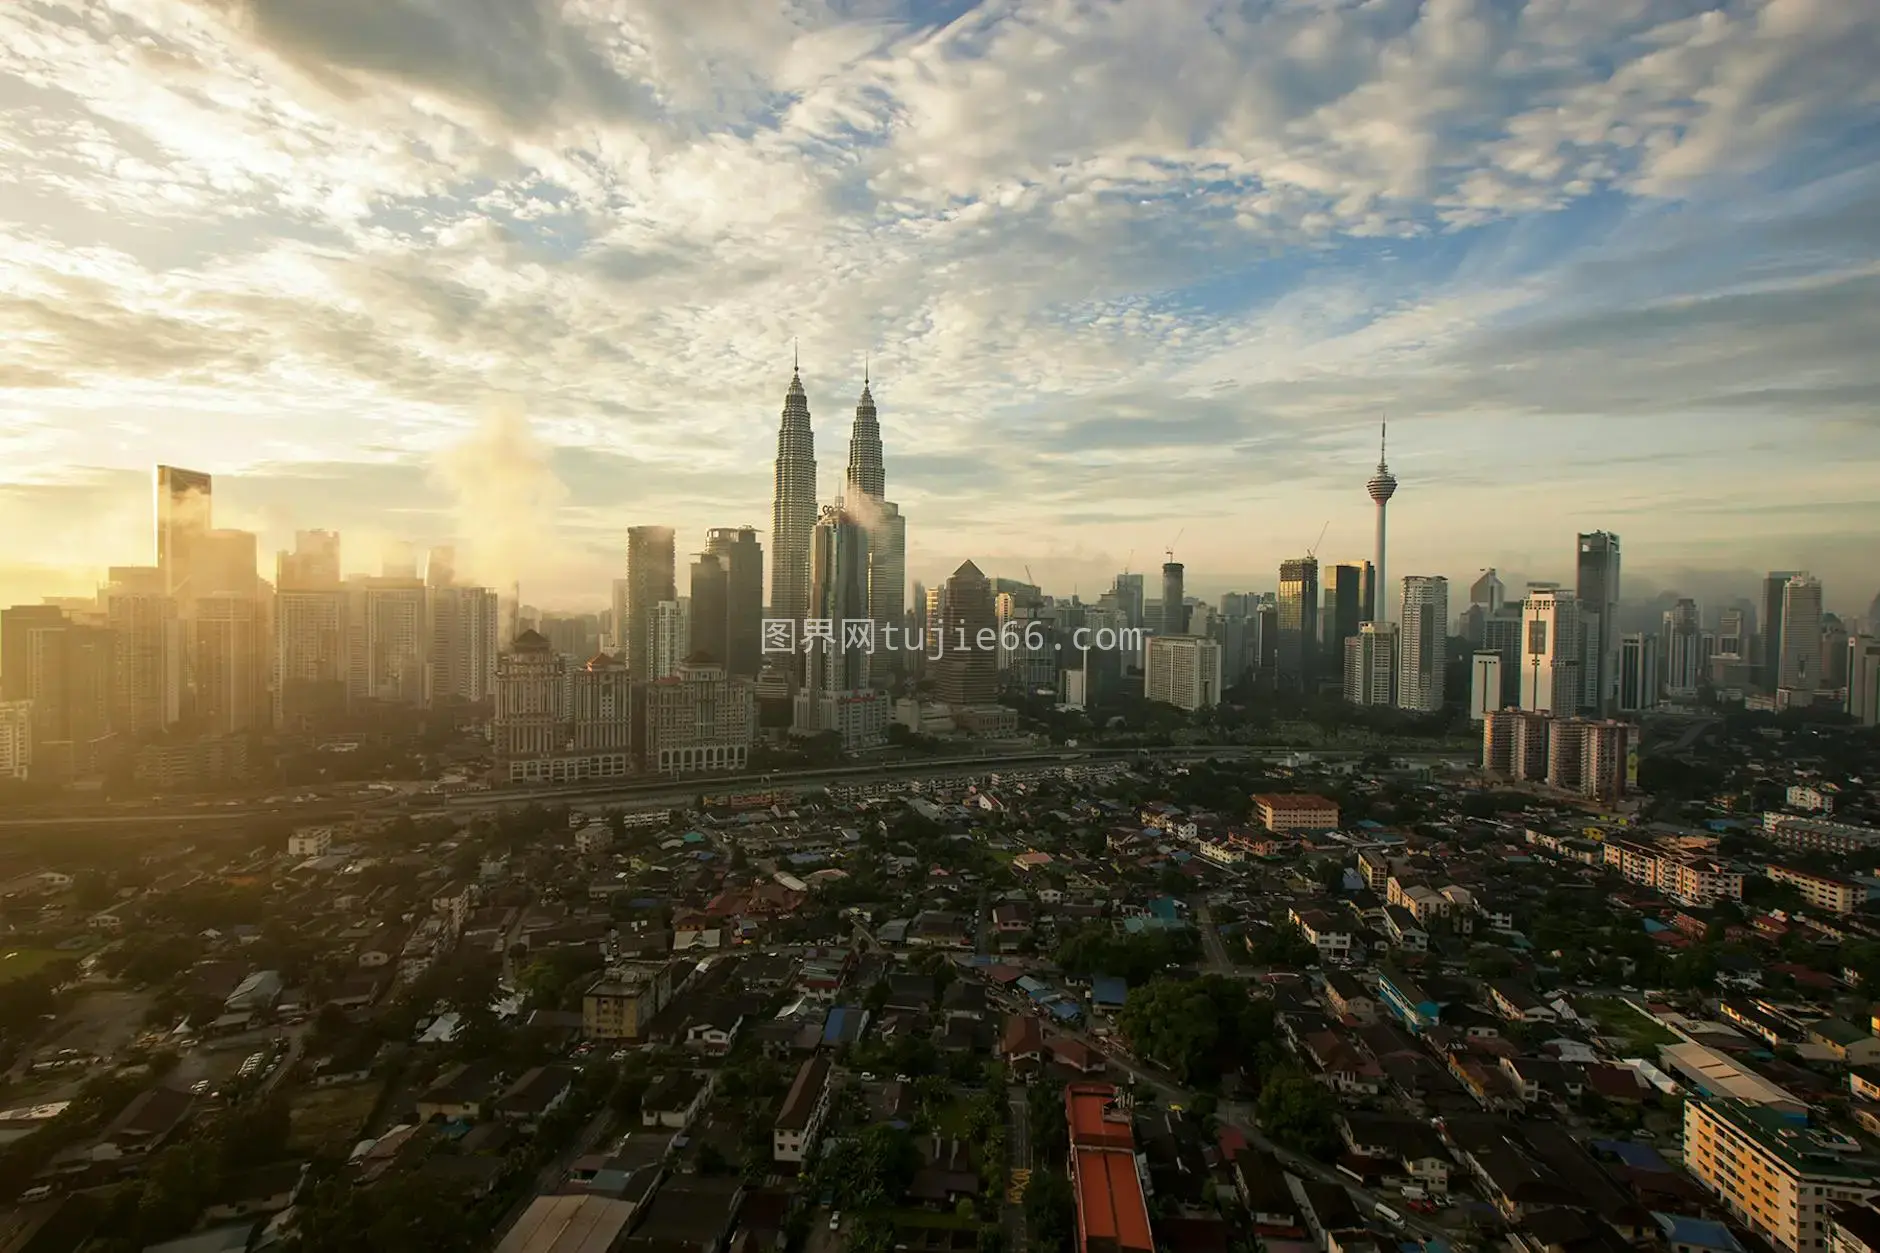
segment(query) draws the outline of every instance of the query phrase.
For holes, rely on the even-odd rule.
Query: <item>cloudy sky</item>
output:
[[[792,0],[8,0],[0,30],[0,600],[84,589],[104,566],[150,560],[150,466],[167,461],[216,474],[218,523],[259,529],[269,551],[302,526],[340,529],[351,568],[370,569],[385,542],[459,540],[492,580],[519,577],[531,602],[599,605],[632,523],[768,526],[771,462],[794,338],[800,341],[827,498],[837,486],[866,353],[882,410],[890,492],[909,517],[910,575],[931,578],[964,560],[1094,595],[1123,563],[1149,568],[1172,543],[1198,590],[1265,586],[1326,527],[1322,560],[1368,555],[1379,415],[1391,418],[1393,572],[1570,578],[1573,532],[1602,527],[1623,535],[1630,591],[1671,585],[1713,597],[1769,567],[1815,569],[1833,607],[1862,611],[1880,584],[1880,77],[1880,0],[1106,0]]]

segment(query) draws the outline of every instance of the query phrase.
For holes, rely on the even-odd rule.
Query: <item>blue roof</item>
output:
[[[1649,934],[1656,934],[1665,931],[1669,929],[1666,925],[1652,918],[1647,918],[1643,920],[1643,928]]]
[[[1048,986],[1033,976],[1027,975],[1021,975],[1016,982],[1020,988],[1028,993],[1046,992],[1050,990]]]
[[[1594,1148],[1618,1158],[1625,1166],[1650,1172],[1669,1173],[1671,1168],[1653,1147],[1645,1144],[1620,1140],[1602,1140],[1594,1142]]]
[[[829,1010],[825,1023],[822,1041],[826,1044],[842,1043],[844,1036],[844,1029],[857,1012],[853,1006],[836,1006]]]
[[[1687,1245],[1698,1248],[1724,1250],[1741,1253],[1742,1246],[1725,1225],[1717,1221],[1658,1212],[1654,1212],[1653,1217],[1673,1245]]]
[[[1175,921],[1181,917],[1182,903],[1177,898],[1168,896],[1158,898],[1150,903],[1150,911],[1158,918],[1165,921]]]
[[[686,843],[700,843],[705,841],[706,837],[701,833],[696,831],[686,833],[682,838]]]
[[[1110,976],[1094,976],[1091,981],[1093,1004],[1120,1006],[1126,1003],[1127,991],[1127,982],[1122,978]]]
[[[1066,1021],[1073,1020],[1080,1016],[1080,1012],[1077,1006],[1069,1001],[1060,1000],[1052,1003],[1048,1007],[1050,1012],[1059,1019]]]

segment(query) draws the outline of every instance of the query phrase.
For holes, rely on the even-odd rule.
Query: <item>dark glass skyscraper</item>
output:
[[[1600,531],[1577,536],[1577,598],[1581,601],[1582,613],[1598,616],[1591,624],[1597,636],[1590,642],[1593,655],[1593,674],[1589,676],[1587,707],[1602,713],[1612,713],[1617,703],[1618,673],[1616,622],[1620,591],[1620,540],[1616,534]]]
[[[708,531],[706,552],[719,558],[726,574],[725,643],[726,655],[723,659],[728,675],[755,679],[762,666],[761,641],[761,622],[763,615],[763,551],[753,527],[715,528]],[[693,613],[695,622],[699,611],[694,604]]]
[[[726,665],[728,656],[728,573],[720,556],[708,551],[697,556],[690,569],[690,608],[688,658],[703,654],[714,664]]]
[[[1280,690],[1304,694],[1314,693],[1317,681],[1316,662],[1319,605],[1318,564],[1314,557],[1286,560],[1281,566],[1278,594],[1278,686]]]
[[[631,681],[644,682],[654,677],[652,624],[655,606],[662,601],[676,601],[675,553],[674,530],[663,526],[637,526],[628,528],[626,625],[616,624],[616,632],[624,639],[627,664]]]
[[[1162,621],[1159,632],[1164,635],[1184,634],[1187,629],[1184,583],[1184,568],[1181,563],[1170,561],[1162,566]]]

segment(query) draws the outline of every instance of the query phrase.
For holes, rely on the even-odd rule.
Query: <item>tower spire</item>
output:
[[[1387,427],[1387,418],[1380,421],[1380,467],[1386,465]]]
[[[800,342],[797,338],[793,336],[793,374],[800,374]]]

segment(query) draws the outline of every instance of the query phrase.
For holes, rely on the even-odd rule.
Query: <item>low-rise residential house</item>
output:
[[[1353,942],[1351,930],[1327,911],[1312,909],[1301,910],[1295,907],[1289,911],[1289,919],[1300,931],[1304,938],[1316,948],[1322,960],[1341,960],[1350,957]]]
[[[1853,1024],[1839,1019],[1822,1019],[1809,1025],[1806,1038],[1809,1042],[1827,1050],[1844,1066],[1865,1066],[1880,1063],[1880,1038],[1863,1031]]]
[[[223,1222],[282,1212],[293,1204],[305,1177],[307,1166],[301,1162],[285,1162],[248,1171],[227,1180],[219,1190],[218,1200],[203,1211],[202,1220],[209,1222]]]
[[[420,1121],[473,1121],[481,1117],[496,1077],[495,1065],[481,1060],[450,1066],[419,1095],[415,1109]]]
[[[1531,1023],[1555,1023],[1559,1015],[1527,986],[1514,980],[1502,979],[1491,981],[1487,984],[1489,999],[1497,1012],[1509,1020]]]
[[[1325,975],[1324,993],[1328,1005],[1336,1015],[1352,1019],[1361,1024],[1368,1025],[1375,1021],[1378,1006],[1377,1001],[1357,978],[1345,971],[1333,970]]]
[[[1307,1234],[1298,1203],[1286,1183],[1290,1177],[1278,1159],[1263,1149],[1245,1148],[1233,1158],[1231,1172],[1237,1194],[1251,1216],[1256,1234],[1264,1239],[1277,1241],[1300,1240]]]
[[[641,1119],[643,1126],[685,1131],[709,1102],[714,1086],[712,1072],[672,1071],[666,1073],[647,1090],[641,1101]]]
[[[1426,952],[1429,946],[1428,934],[1408,908],[1398,905],[1389,905],[1384,910],[1385,928],[1394,946],[1409,952]]]
[[[533,1068],[523,1073],[495,1102],[496,1113],[503,1120],[533,1127],[564,1103],[571,1093],[576,1075],[570,1067],[550,1065]]]
[[[1385,972],[1378,976],[1378,992],[1383,1005],[1406,1026],[1416,1031],[1426,1030],[1439,1024],[1443,1005],[1432,997],[1415,981],[1404,975]]]
[[[818,1055],[803,1063],[786,1095],[773,1129],[773,1159],[779,1162],[802,1163],[814,1145],[829,1106],[831,1063],[826,1056]]]
[[[1035,1071],[1042,1063],[1044,1048],[1042,1029],[1037,1019],[1027,1014],[1012,1014],[1007,1017],[1000,1043],[1000,1057],[1008,1066],[1021,1071]]]
[[[1340,1118],[1341,1137],[1352,1152],[1361,1156],[1397,1164],[1399,1175],[1395,1178],[1387,1171],[1383,1179],[1387,1186],[1415,1185],[1434,1195],[1447,1195],[1453,1163],[1436,1132],[1426,1123],[1417,1119],[1396,1116],[1349,1113]]]

